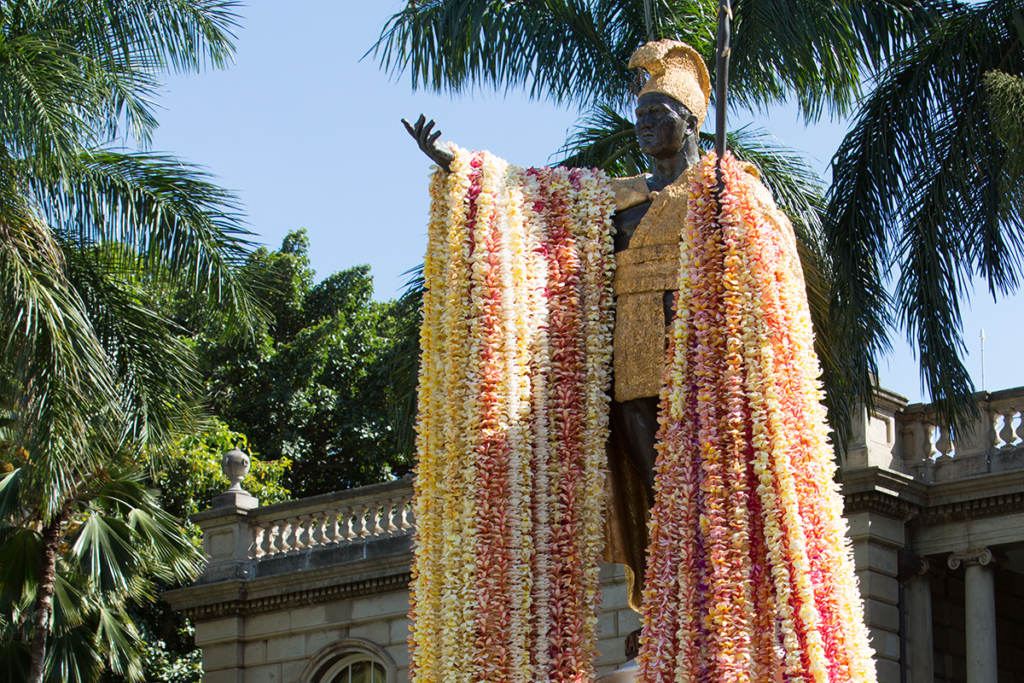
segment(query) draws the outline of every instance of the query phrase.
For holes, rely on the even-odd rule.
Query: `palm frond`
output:
[[[58,511],[60,491],[92,470],[91,435],[102,436],[103,428],[96,405],[118,405],[115,384],[104,350],[93,329],[82,299],[67,280],[61,250],[47,229],[29,216],[8,212],[0,223],[0,281],[6,294],[0,301],[0,332],[3,336],[4,363],[0,371],[13,395],[7,396],[14,423],[6,430],[12,440],[28,452],[33,487],[48,497],[43,509],[45,519]]]
[[[217,68],[225,66],[233,54],[232,31],[237,25],[236,3],[217,0],[160,0],[137,3],[110,3],[97,0],[69,3],[62,2],[29,4],[19,7],[17,21],[9,20],[1,28],[8,40],[36,42],[63,61],[60,69],[47,69],[45,63],[28,63],[38,81],[59,92],[60,97],[53,99],[54,106],[66,115],[79,115],[85,126],[70,130],[78,146],[90,146],[100,136],[104,141],[115,138],[123,115],[130,133],[143,144],[147,144],[156,122],[153,112],[158,73],[167,71],[196,72],[208,65]]]
[[[228,313],[230,322],[240,331],[250,331],[262,312],[238,274],[248,255],[250,233],[243,225],[236,197],[209,182],[205,172],[166,156],[95,151],[82,154],[69,182],[35,176],[29,181],[40,211],[54,228],[84,244],[115,241],[125,245],[157,282],[163,281]]]
[[[22,500],[22,490],[25,477],[25,469],[18,467],[0,477],[0,527],[10,524],[16,524],[20,519],[26,502]]]
[[[420,328],[422,321],[422,308],[425,283],[422,263],[404,274],[409,277],[405,289],[397,304],[395,314],[397,321],[396,335],[398,340],[392,349],[388,364],[390,389],[388,393],[388,421],[395,435],[395,446],[399,454],[408,462],[412,462],[415,451],[415,424],[417,416],[418,400],[417,391],[420,355]]]
[[[12,35],[7,30],[4,40],[0,41],[0,133],[5,152],[19,158],[34,157],[51,169],[62,171],[72,164],[77,150],[83,142],[94,145],[97,136],[84,103],[99,97],[97,84],[78,68],[78,56],[66,42],[55,38],[51,32],[47,35]]]
[[[22,640],[7,636],[0,639],[0,679],[7,681],[20,681],[27,680],[31,663],[31,654],[27,643]]]
[[[94,683],[101,671],[104,663],[96,633],[98,622],[95,616],[79,625],[51,633],[47,639],[45,678],[46,683]]]
[[[964,347],[958,301],[968,299],[972,275],[982,276],[993,295],[1009,293],[1019,286],[1024,248],[1024,221],[1019,214],[1001,215],[1003,170],[1008,152],[996,137],[985,99],[984,74],[995,69],[1016,76],[1024,75],[1024,52],[1015,19],[1024,11],[1023,0],[991,0],[978,5],[960,5],[881,74],[877,88],[867,100],[833,161],[834,172],[826,226],[828,249],[837,264],[832,306],[834,323],[857,340],[855,364],[873,369],[875,355],[887,346],[886,324],[891,317],[900,323],[910,340],[919,350],[923,385],[937,405],[940,421],[957,426],[967,425],[974,412],[973,385],[961,359]],[[892,303],[884,289],[890,272],[899,272]]]
[[[174,442],[185,433],[201,429],[203,416],[197,407],[204,393],[197,369],[197,361],[181,329],[158,312],[160,306],[154,299],[153,286],[147,286],[146,272],[138,269],[135,261],[115,245],[108,244],[101,247],[70,247],[66,249],[69,279],[89,310],[91,321],[116,375],[123,418],[122,440],[139,448],[159,448]]]
[[[734,106],[763,110],[768,103],[788,100],[792,94],[806,120],[815,121],[826,111],[832,115],[844,115],[850,112],[857,100],[863,74],[879,68],[897,51],[923,35],[942,9],[940,4],[906,0],[843,1],[824,3],[801,0],[738,0],[734,4],[735,17],[730,68],[730,99]]]
[[[35,594],[40,568],[41,546],[39,534],[32,529],[10,526],[0,529],[0,574],[4,579],[0,584],[0,606],[8,614],[21,605],[27,596]]]
[[[512,3],[489,0],[410,0],[386,25],[371,51],[391,74],[409,72],[413,86],[441,92],[462,92],[479,85],[501,89],[525,87],[531,96],[588,107],[625,105],[639,84],[626,65],[632,52],[648,39],[648,19],[641,0],[528,0]],[[856,101],[863,73],[869,72],[927,28],[945,5],[944,1],[882,0],[823,3],[807,0],[736,0],[730,88],[735,105],[758,110],[794,95],[806,119],[815,120],[825,111],[847,113]],[[693,46],[712,67],[718,2],[711,0],[662,0],[651,3],[650,29],[655,38],[679,39]]]
[[[599,106],[584,117],[559,151],[562,158],[558,164],[569,167],[599,168],[612,177],[627,177],[643,173],[648,162],[640,151],[634,123],[610,106]]]
[[[395,74],[409,71],[414,88],[422,87],[441,92],[463,92],[480,85],[504,89],[526,87],[532,97],[550,99],[554,102],[591,105],[601,102],[624,104],[635,86],[635,76],[626,68],[630,54],[646,39],[642,3],[607,0],[529,0],[513,3],[490,0],[435,0],[409,3],[389,20],[372,51],[380,60],[381,67]],[[710,46],[707,28],[698,22],[681,22],[672,28],[699,48]],[[690,17],[692,3],[659,3],[664,18],[674,13]]]
[[[194,578],[202,566],[203,556],[176,519],[162,510],[155,494],[142,485],[139,474],[113,469],[108,480],[79,499],[89,507],[81,524],[70,543],[72,555],[84,575],[90,577],[101,591],[126,591],[133,594],[147,588],[133,582],[151,575],[170,583],[187,581]]]
[[[121,609],[106,608],[98,610],[96,636],[104,655],[104,659],[111,672],[133,683],[144,681],[142,657],[144,643],[133,623]]]
[[[131,579],[141,564],[139,553],[133,545],[133,537],[130,527],[124,520],[104,514],[101,510],[92,509],[85,513],[79,528],[69,541],[71,545],[70,555],[78,565],[77,570],[91,578],[102,592],[128,591]]]
[[[52,604],[54,629],[59,630],[73,628],[82,624],[88,607],[87,600],[87,583],[81,576],[65,571],[58,571],[55,578],[54,592]]]
[[[1024,214],[1024,77],[1011,75],[1001,71],[993,70],[984,75],[983,81],[986,94],[986,104],[996,139],[1005,151],[999,187],[1001,220],[1005,223],[1012,221],[1012,215]],[[1018,32],[1024,40],[1024,17],[1018,26]]]

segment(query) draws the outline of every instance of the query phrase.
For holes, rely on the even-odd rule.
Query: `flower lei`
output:
[[[414,512],[417,522],[411,605],[412,679],[415,683],[573,681],[593,678],[596,655],[598,564],[603,542],[603,505],[613,298],[611,290],[613,194],[602,173],[577,169],[518,169],[489,154],[457,151],[449,174],[435,173],[432,182],[422,330]]]
[[[821,401],[822,394],[802,273],[785,241],[792,238],[765,222],[750,181],[731,154],[722,160],[725,188],[718,199],[714,156],[704,158],[690,191],[688,216],[681,242],[679,293],[662,389],[655,506],[652,515],[644,596],[639,679],[641,683],[789,681],[835,683],[875,681],[875,674],[837,486]]]

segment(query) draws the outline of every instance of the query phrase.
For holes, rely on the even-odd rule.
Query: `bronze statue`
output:
[[[628,66],[645,68],[650,77],[639,96],[636,108],[636,132],[641,151],[651,160],[651,174],[612,180],[616,195],[614,247],[617,265],[614,286],[617,302],[616,325],[613,345],[614,395],[611,405],[611,437],[609,447],[609,490],[606,560],[627,565],[631,572],[630,605],[639,608],[646,547],[649,512],[654,499],[654,475],[658,404],[667,328],[673,317],[674,290],[678,275],[678,236],[686,216],[687,171],[699,161],[698,134],[707,112],[711,83],[704,62],[692,48],[680,42],[667,40],[647,44],[635,52]],[[454,155],[447,145],[439,142],[441,131],[422,114],[414,124],[404,119],[403,124],[425,154],[447,173]]]

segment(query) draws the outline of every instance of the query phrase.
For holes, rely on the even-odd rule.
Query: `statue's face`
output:
[[[683,105],[674,99],[661,93],[646,93],[638,99],[636,110],[636,130],[641,151],[648,156],[657,159],[669,158],[679,154],[687,138],[696,133],[696,117]]]

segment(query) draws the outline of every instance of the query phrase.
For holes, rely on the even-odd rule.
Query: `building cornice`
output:
[[[204,621],[236,616],[249,616],[353,598],[406,590],[411,580],[412,553],[402,552],[392,556],[328,566],[313,570],[297,571],[285,575],[246,580],[234,580],[196,585],[162,593],[173,609],[196,621]]]

